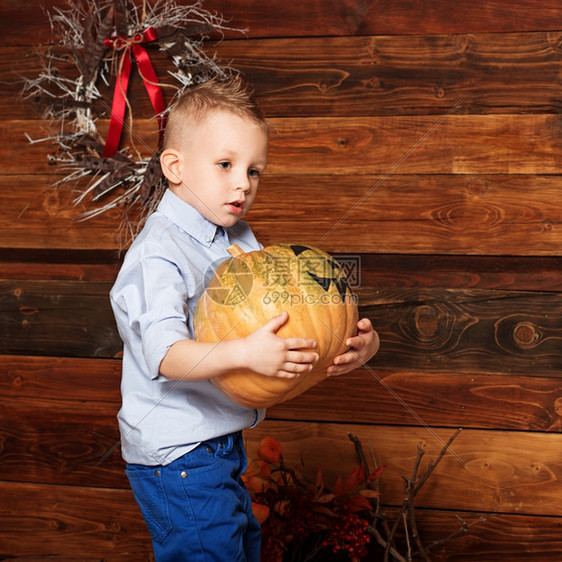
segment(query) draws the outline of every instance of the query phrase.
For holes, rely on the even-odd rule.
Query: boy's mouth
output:
[[[232,213],[236,214],[242,214],[244,210],[244,201],[242,200],[237,200],[231,202],[227,204],[227,206]]]

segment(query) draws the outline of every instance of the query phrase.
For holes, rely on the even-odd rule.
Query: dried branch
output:
[[[417,484],[414,493],[414,495],[418,493],[419,490],[424,484],[431,475],[443,457],[449,449],[453,441],[455,440],[462,430],[462,428],[458,428],[443,447],[440,452],[435,462],[430,462],[428,469],[421,479]]]
[[[84,41],[85,47],[84,49],[86,61],[86,76],[87,82],[95,82],[97,71],[102,61],[105,52],[107,48],[105,45],[104,40],[110,37],[114,19],[114,11],[113,6],[110,6],[101,20],[99,27],[96,32],[92,29],[85,29],[86,35]]]
[[[391,527],[381,509],[378,498],[372,517],[373,522],[369,527],[369,531],[384,551],[383,561],[387,562],[391,559],[400,562],[409,562],[416,557],[420,557],[427,562],[431,560],[429,552],[467,532],[473,526],[487,519],[483,517],[469,524],[457,515],[457,519],[461,522],[461,526],[458,530],[439,540],[433,541],[430,545],[425,546],[418,532],[416,516],[415,501],[417,495],[439,464],[462,429],[458,428],[442,448],[435,461],[430,461],[426,470],[423,474],[419,474],[422,459],[425,454],[424,449],[418,445],[418,451],[409,477],[403,477],[405,498]],[[369,473],[367,461],[360,440],[348,432],[348,437],[354,444],[356,452],[367,473]],[[395,543],[395,537],[401,525],[403,529],[406,543],[406,555],[400,553]],[[415,552],[412,548],[415,543]]]
[[[115,25],[116,35],[127,36],[129,31],[128,27],[128,22],[130,18],[130,15],[126,0],[113,0],[113,2],[115,13]]]
[[[156,188],[164,179],[162,169],[159,162],[160,153],[156,153],[150,160],[147,165],[140,191],[140,198],[144,203],[150,199],[152,190]]]
[[[457,519],[461,522],[461,527],[456,531],[450,534],[442,539],[433,541],[427,548],[427,551],[431,550],[455,539],[459,536],[468,532],[470,528],[480,523],[487,521],[487,516],[481,516],[476,520],[469,524],[468,525],[463,518],[456,514]]]
[[[373,515],[373,523],[369,527],[370,531],[375,537],[379,545],[385,549],[385,553],[392,554],[394,558],[400,562],[405,561],[398,552],[393,539],[394,533],[390,528],[387,519],[382,511],[380,501],[380,497],[377,497],[375,511]],[[369,465],[363,450],[362,444],[359,438],[348,432],[348,437],[353,443],[360,462],[363,464],[366,474],[370,474]],[[383,530],[386,536],[386,540],[376,527],[378,522],[383,526]],[[379,491],[378,478],[375,485],[377,491]],[[368,487],[373,487],[373,483],[368,483]],[[374,459],[374,451],[373,456]]]
[[[355,450],[360,462],[364,467],[364,469],[367,474],[370,472],[368,468],[368,464],[365,456],[361,442],[358,438],[349,432],[348,433],[348,438],[354,443]]]
[[[368,527],[370,533],[374,536],[377,542],[380,546],[386,550],[388,548],[389,555],[392,555],[393,559],[399,562],[408,562],[409,559],[402,556],[394,546],[390,546],[387,540],[374,525]]]
[[[404,509],[402,513],[403,518],[409,522],[410,531],[405,527],[407,538],[410,533],[417,547],[418,551],[427,562],[429,559],[418,532],[415,514],[415,498],[416,494],[419,489],[416,484],[417,483],[418,473],[422,458],[426,452],[419,446],[411,477],[409,478],[404,478],[406,484],[405,488],[406,500],[403,505]],[[423,482],[428,479],[422,477]]]
[[[48,14],[56,50],[50,49],[42,56],[39,76],[25,81],[21,96],[42,106],[42,117],[52,123],[53,133],[43,138],[29,142],[51,142],[55,148],[48,158],[50,164],[57,165],[68,174],[54,185],[64,187],[89,177],[89,183],[80,185],[81,192],[75,200],[76,205],[97,204],[81,216],[83,221],[115,208],[121,208],[124,223],[120,229],[127,237],[123,239],[125,246],[131,239],[130,234],[139,230],[150,212],[155,209],[166,187],[158,162],[157,148],[145,147],[149,153],[148,158],[135,153],[135,144],[141,145],[132,128],[134,124],[129,110],[130,146],[124,146],[111,159],[101,159],[105,143],[97,129],[97,119],[107,114],[96,114],[96,107],[112,108],[112,101],[103,99],[98,86],[99,81],[108,86],[117,69],[107,54],[105,39],[115,35],[127,37],[152,27],[157,31],[159,49],[170,57],[172,69],[166,71],[178,85],[159,85],[175,89],[170,105],[183,90],[214,77],[223,78],[235,72],[227,65],[221,65],[202,48],[202,42],[210,33],[223,35],[226,30],[244,32],[226,26],[223,16],[203,9],[202,0],[196,0],[190,5],[178,5],[175,0],[143,0],[141,9],[134,0],[66,0],[65,6],[56,6]],[[75,66],[76,76],[64,75],[58,67],[62,63],[66,68],[69,62]],[[139,217],[136,225],[128,224],[132,216]],[[62,48],[66,55],[59,54]],[[131,213],[136,207],[140,211]]]

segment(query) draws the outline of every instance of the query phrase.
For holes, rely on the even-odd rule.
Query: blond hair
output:
[[[253,91],[238,75],[224,80],[214,78],[185,90],[172,107],[169,114],[163,141],[163,149],[169,148],[171,144],[181,137],[184,130],[190,123],[197,123],[213,111],[227,111],[251,120],[260,126],[267,135],[269,131],[269,125],[264,115],[255,100]]]

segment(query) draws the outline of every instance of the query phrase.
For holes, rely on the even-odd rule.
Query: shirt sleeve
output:
[[[150,378],[155,379],[159,376],[159,366],[171,346],[178,341],[190,337],[188,323],[187,289],[185,280],[177,265],[154,250],[146,253],[129,265],[112,292],[112,300],[121,337],[130,349],[141,353]]]

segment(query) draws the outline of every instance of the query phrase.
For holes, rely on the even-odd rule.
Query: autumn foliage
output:
[[[317,471],[314,482],[307,480],[296,470],[284,464],[280,442],[271,437],[266,437],[260,442],[257,453],[259,458],[251,460],[243,477],[252,498],[253,512],[262,525],[262,561],[267,562],[280,562],[284,560],[359,560],[367,554],[367,548],[372,539],[369,529],[369,515],[374,510],[371,501],[379,496],[379,492],[373,488],[373,483],[383,472],[384,466],[366,474],[362,464],[354,468],[347,478],[338,478],[331,490],[326,487],[321,467]]]

